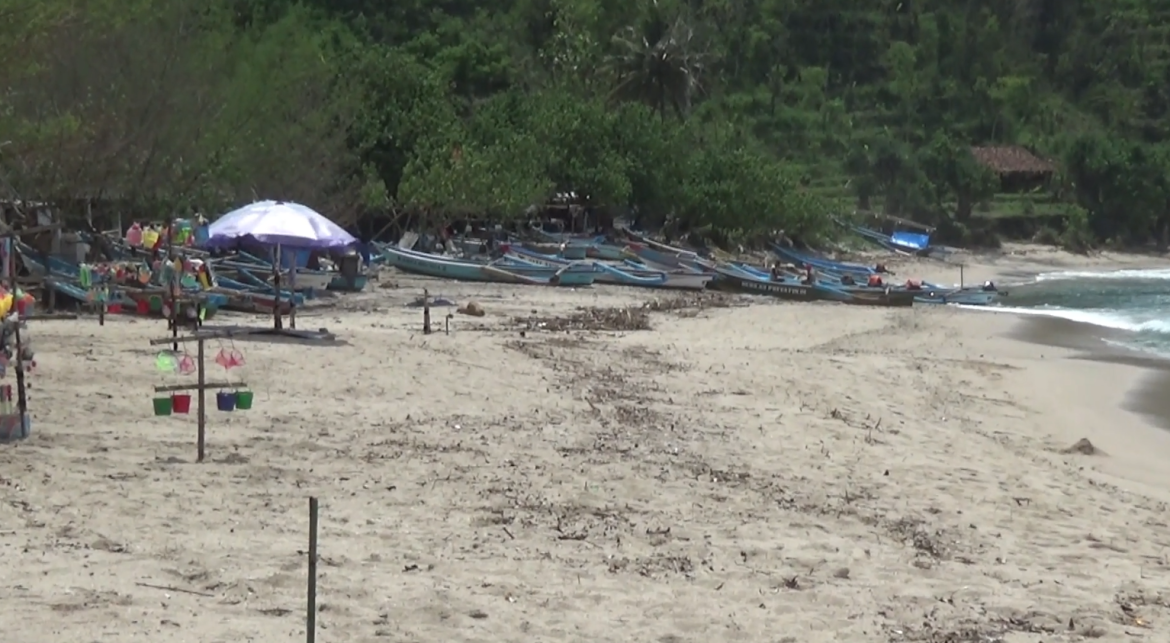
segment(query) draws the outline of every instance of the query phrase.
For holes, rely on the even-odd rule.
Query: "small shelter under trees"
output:
[[[1052,163],[1037,156],[1022,146],[973,146],[970,152],[977,162],[987,168],[999,177],[1002,192],[1013,193],[1028,191],[1047,184],[1057,170]]]

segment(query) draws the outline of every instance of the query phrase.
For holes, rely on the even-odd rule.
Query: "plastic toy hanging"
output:
[[[169,351],[163,351],[156,356],[155,363],[156,370],[162,373],[178,373],[184,375],[188,375],[194,373],[197,369],[197,364],[195,359],[187,354],[179,354]]]
[[[222,348],[215,357],[214,361],[226,370],[236,367],[245,365],[244,355],[233,347],[232,349]]]

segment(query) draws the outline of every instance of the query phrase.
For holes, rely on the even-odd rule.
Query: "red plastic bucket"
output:
[[[172,394],[172,404],[173,412],[179,414],[189,414],[192,396],[189,394]]]
[[[117,314],[122,312],[122,303],[112,303],[107,306],[107,312],[111,314]]]
[[[143,298],[136,301],[136,309],[137,313],[141,315],[145,315],[149,314],[150,310],[150,305],[147,299]]]

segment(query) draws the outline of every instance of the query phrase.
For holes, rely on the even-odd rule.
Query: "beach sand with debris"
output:
[[[319,641],[786,641],[1059,641],[1170,637],[1169,435],[1121,406],[1145,371],[1131,364],[1077,358],[1078,350],[1015,340],[1012,317],[945,308],[877,309],[598,287],[580,290],[454,284],[384,272],[369,291],[300,316],[300,327],[327,327],[347,341],[342,346],[211,341],[208,351],[239,350],[247,363],[226,373],[212,363],[210,378],[246,381],[256,397],[251,411],[209,414],[206,462],[195,464],[195,416],[152,417],[152,387],[190,379],[157,372],[148,339],[164,334],[164,323],[118,316],[100,328],[94,320],[30,322],[39,365],[31,378],[32,438],[0,447],[0,623],[7,641],[276,642],[304,637],[308,497],[320,498]],[[968,281],[1085,263],[1105,267],[1119,258],[1089,260],[1039,251],[968,265]],[[406,307],[424,289],[460,304],[477,301],[483,318],[432,309],[437,334],[421,334],[421,309]],[[910,268],[947,282],[952,269],[919,262]]]

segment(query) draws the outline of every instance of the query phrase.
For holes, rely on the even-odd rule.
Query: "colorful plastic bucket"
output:
[[[164,303],[162,297],[157,295],[151,295],[148,300],[149,312],[154,313],[159,313],[162,311]]]
[[[217,393],[216,397],[217,407],[219,411],[230,412],[235,409],[237,400],[235,392],[224,392],[222,391]]]
[[[145,298],[136,300],[136,310],[138,314],[143,315],[149,314],[150,310],[150,306],[148,301]]]
[[[154,414],[157,416],[167,416],[171,415],[173,410],[172,399],[169,395],[165,397],[157,397],[153,398],[153,404]]]
[[[191,394],[173,394],[171,397],[172,401],[172,405],[174,413],[183,414],[188,414],[190,410],[191,400]]]
[[[236,403],[236,408],[240,410],[249,410],[252,408],[254,396],[253,392],[249,390],[241,390],[235,392]]]

